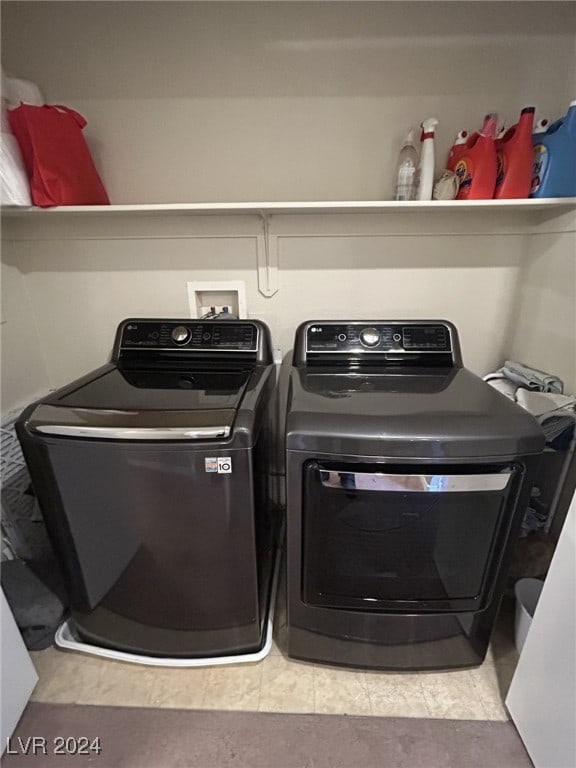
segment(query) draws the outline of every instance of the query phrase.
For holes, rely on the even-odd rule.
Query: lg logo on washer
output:
[[[205,472],[210,473],[227,474],[232,473],[232,466],[231,457],[212,457],[208,458],[205,458]]]

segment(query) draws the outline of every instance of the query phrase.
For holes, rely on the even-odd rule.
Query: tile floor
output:
[[[209,709],[304,713],[480,720],[508,720],[503,702],[517,662],[517,655],[513,642],[513,606],[510,601],[504,601],[485,663],[478,669],[439,673],[394,673],[345,669],[299,662],[287,658],[284,651],[284,627],[277,627],[273,647],[269,656],[259,663],[185,669],[139,666],[52,648],[32,654],[40,679],[31,699],[42,702],[194,709]]]

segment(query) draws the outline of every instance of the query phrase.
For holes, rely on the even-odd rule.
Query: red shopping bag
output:
[[[87,122],[79,113],[67,107],[59,105],[36,106],[22,103],[18,107],[8,112],[10,126],[19,143],[30,181],[31,195],[34,204],[41,207],[64,205],[86,205],[109,204],[109,199],[94,164],[82,132]]]

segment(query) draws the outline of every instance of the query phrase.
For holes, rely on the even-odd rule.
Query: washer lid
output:
[[[178,368],[172,370],[160,369],[123,369],[112,367],[91,380],[80,384],[73,390],[68,389],[59,397],[50,401],[55,405],[71,408],[117,410],[149,410],[165,412],[172,411],[238,409],[252,370],[221,369],[217,370]]]
[[[166,368],[126,369],[113,366],[101,371],[90,380],[82,379],[78,385],[52,397],[48,403],[37,406],[27,419],[26,426],[31,432],[69,437],[120,440],[181,440],[226,438],[230,436],[238,409],[251,374],[251,369],[212,369]]]

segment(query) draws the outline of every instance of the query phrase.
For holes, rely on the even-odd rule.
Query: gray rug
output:
[[[533,768],[513,724],[503,722],[468,721],[238,712],[200,711],[29,703],[9,746],[11,754],[4,754],[1,768],[66,768],[223,768]],[[100,739],[101,753],[54,755],[56,745],[64,751],[86,746],[96,737]],[[36,755],[32,754],[34,742],[25,740],[37,736]],[[80,742],[79,737],[87,737],[86,742]],[[29,754],[23,754],[27,745]]]

